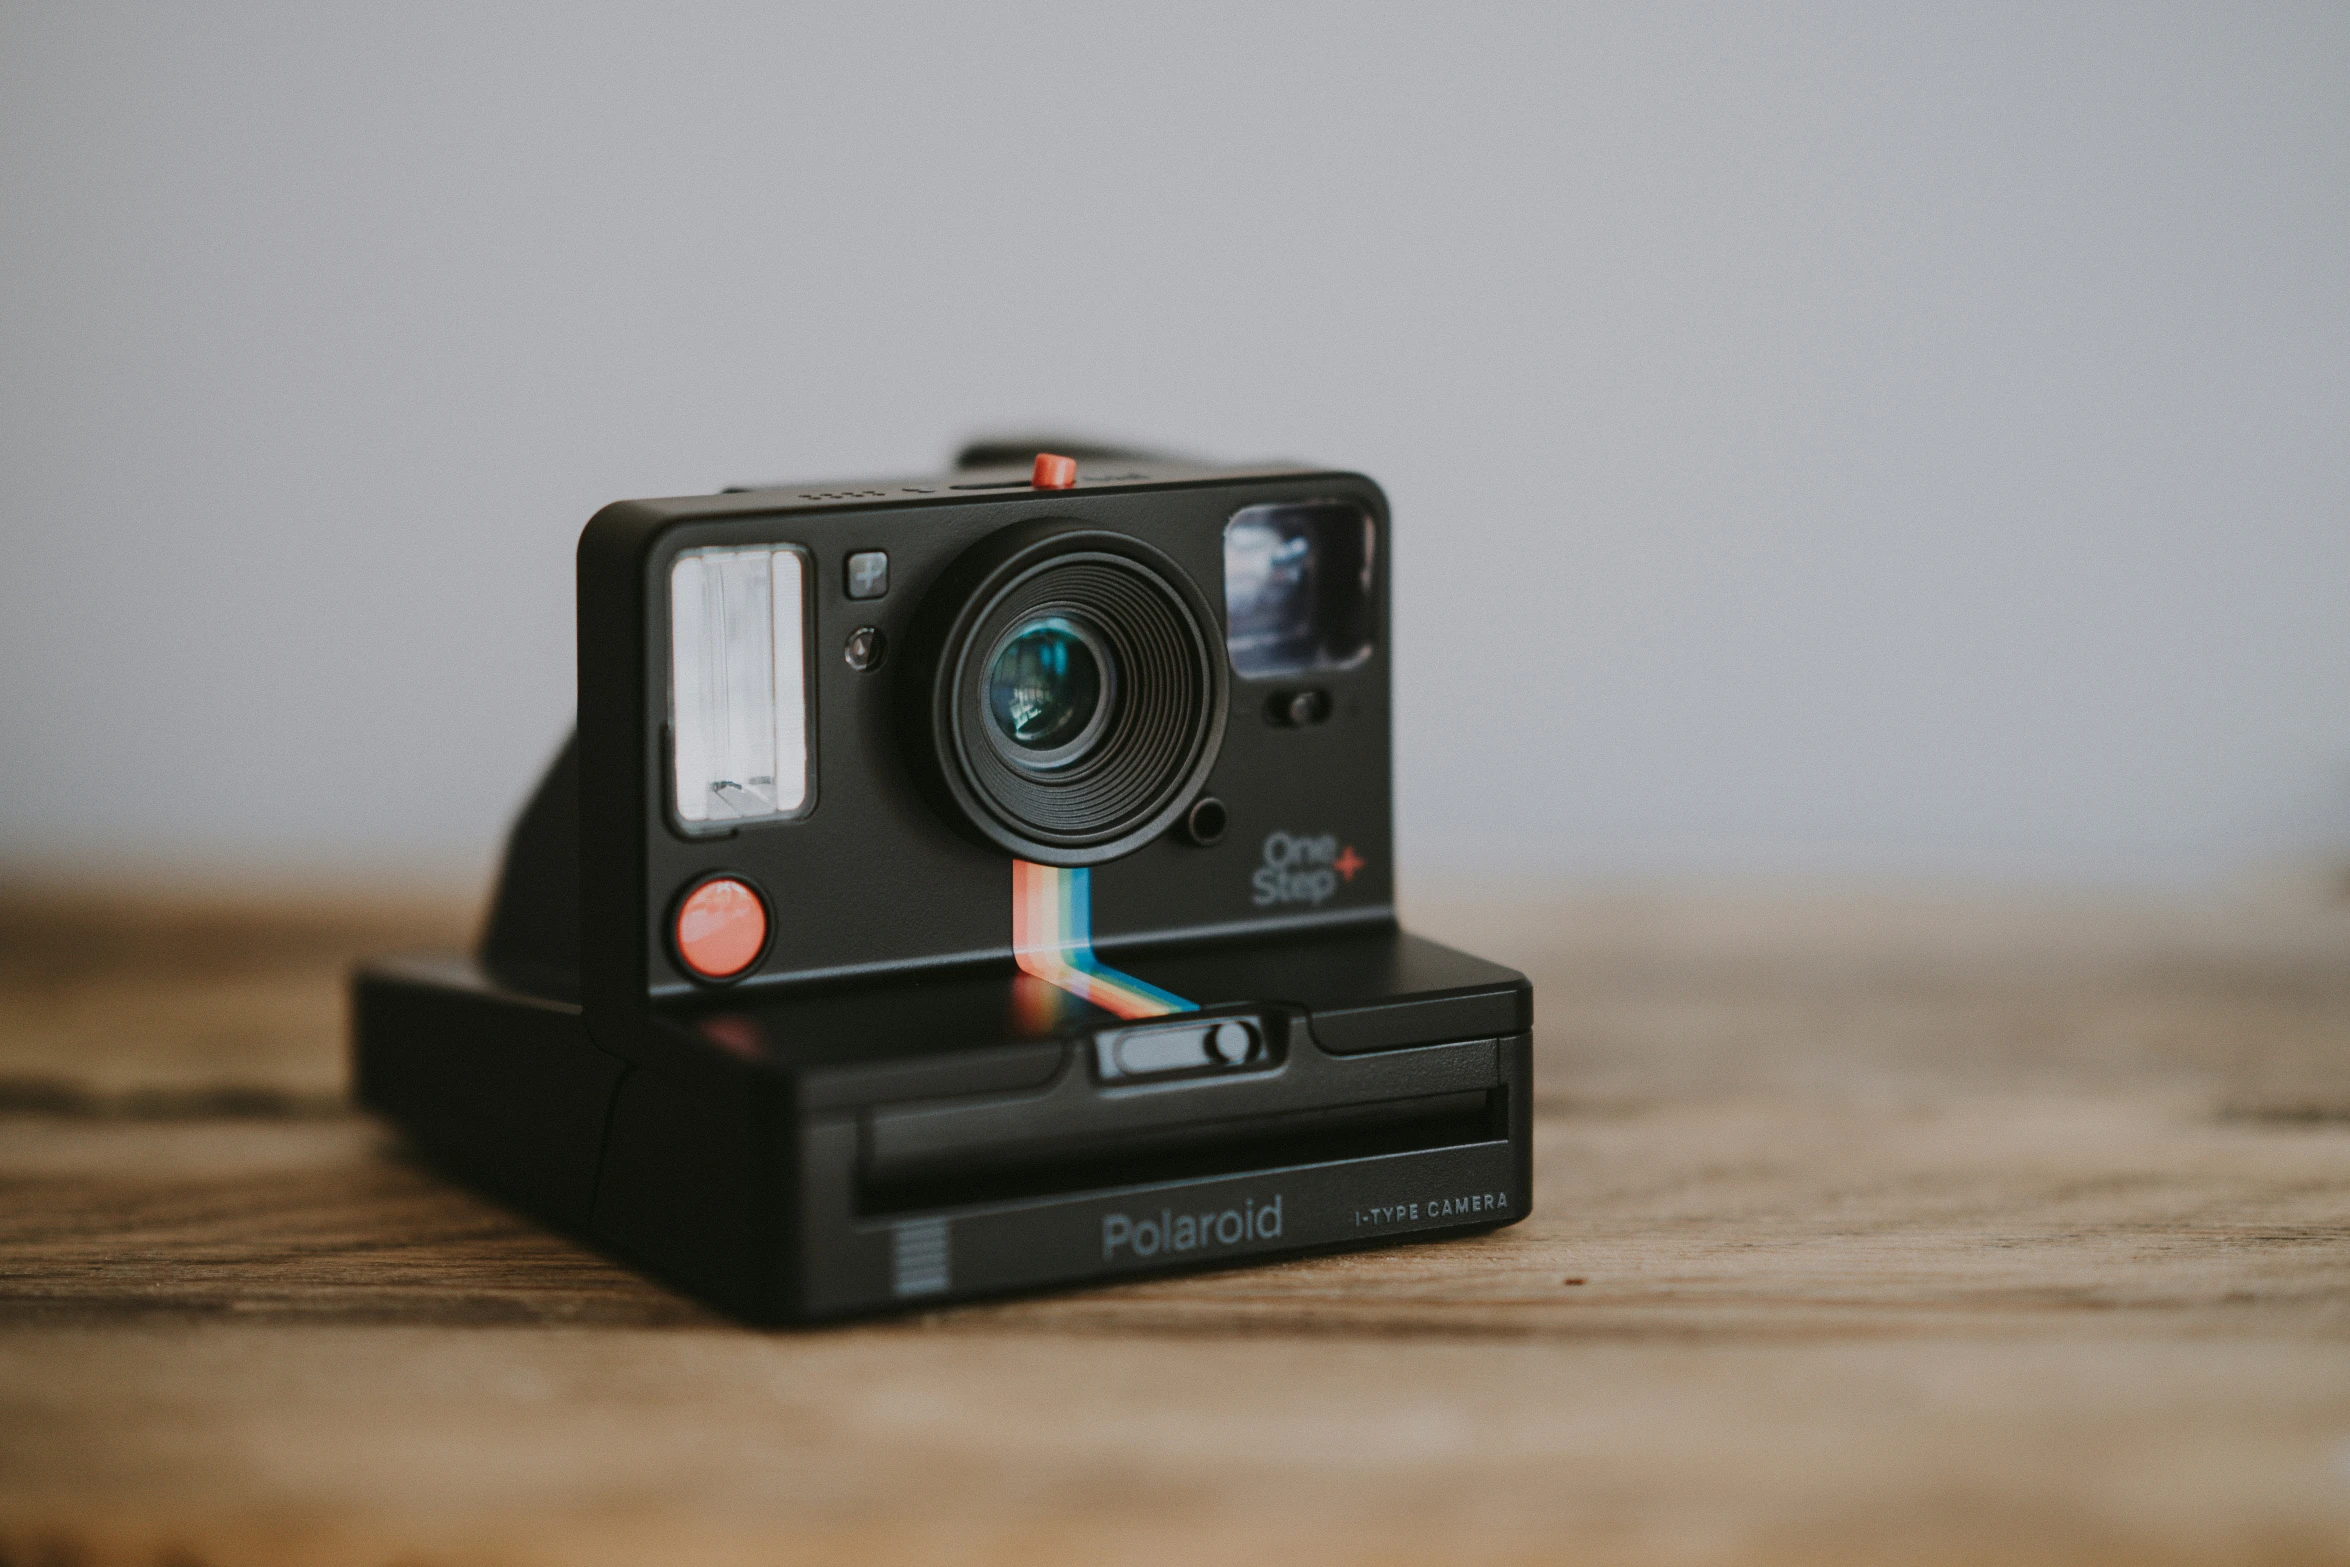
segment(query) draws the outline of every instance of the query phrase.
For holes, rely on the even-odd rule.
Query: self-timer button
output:
[[[886,637],[878,627],[864,626],[853,631],[844,645],[843,656],[849,667],[861,673],[869,672],[880,667],[886,655]]]
[[[717,877],[695,886],[678,905],[673,931],[675,949],[682,964],[693,974],[706,980],[724,980],[740,975],[757,960],[766,944],[770,921],[762,898],[749,884],[731,877]]]
[[[1317,725],[1330,716],[1331,698],[1327,692],[1319,689],[1309,690],[1277,692],[1268,699],[1266,709],[1267,721],[1279,727],[1308,728]]]

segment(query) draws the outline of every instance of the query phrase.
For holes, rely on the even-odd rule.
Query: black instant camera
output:
[[[947,477],[769,488],[607,506],[578,545],[578,729],[515,826],[481,950],[374,962],[354,977],[356,1092],[432,1158],[475,1185],[746,1319],[797,1320],[1490,1229],[1530,1210],[1530,985],[1519,974],[1401,932],[1394,917],[1390,784],[1389,511],[1365,477],[1290,465],[1227,469],[1079,448],[1076,459],[1013,444],[974,451]]]

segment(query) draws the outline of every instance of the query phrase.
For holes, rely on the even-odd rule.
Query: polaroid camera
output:
[[[578,728],[516,823],[480,951],[382,959],[354,975],[356,1092],[442,1168],[744,1319],[794,1321],[1482,1231],[1530,1211],[1531,987],[1518,973],[1401,932],[1393,912],[1388,514],[1383,492],[1364,476],[1291,465],[1221,469],[1127,453],[1010,443],[971,450],[950,476],[780,487],[610,505],[588,522],[577,551]]]

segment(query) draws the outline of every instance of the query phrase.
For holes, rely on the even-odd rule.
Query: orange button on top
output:
[[[740,880],[722,877],[699,884],[679,905],[674,929],[676,951],[687,969],[706,979],[724,979],[740,974],[756,960],[768,937],[768,914],[757,892]]]
[[[1064,489],[1074,487],[1077,481],[1077,464],[1075,458],[1047,453],[1039,453],[1035,456],[1032,473],[1032,487],[1040,489]]]

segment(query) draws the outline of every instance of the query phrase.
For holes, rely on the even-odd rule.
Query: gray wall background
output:
[[[2350,19],[2343,6],[1323,7],[349,7],[16,5],[0,24],[0,863],[154,863],[210,873],[473,878],[570,714],[570,546],[606,499],[931,466],[972,431],[1051,425],[1235,456],[1294,454],[1373,471],[1395,499],[1405,869],[1868,874],[2176,884],[2341,850],[2350,828]]]

